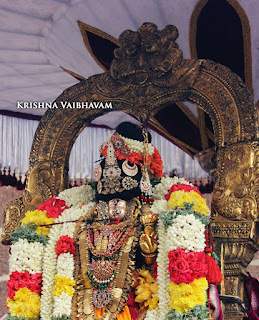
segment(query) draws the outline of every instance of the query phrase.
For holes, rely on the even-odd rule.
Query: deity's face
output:
[[[109,201],[108,206],[108,214],[111,221],[120,221],[125,217],[127,204],[126,205],[126,201],[117,198]]]

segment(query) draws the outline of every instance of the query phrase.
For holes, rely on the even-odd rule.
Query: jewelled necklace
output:
[[[107,252],[99,252],[94,246],[91,239],[91,230],[87,229],[86,232],[86,239],[88,247],[93,255],[99,257],[109,257],[113,255],[118,250],[119,250],[125,241],[131,233],[133,231],[134,227],[126,228],[125,229],[121,231],[121,235],[117,237],[119,238],[117,240],[115,236],[114,237],[113,231],[109,229],[109,226],[105,228],[107,229],[103,229],[102,234],[102,238],[105,234],[109,238],[108,243],[108,247],[106,251]],[[99,233],[99,239],[98,243],[101,239]]]
[[[112,289],[111,284],[117,275],[116,272],[118,257],[118,251],[125,243],[128,238],[135,229],[135,227],[125,228],[121,231],[115,231],[110,230],[110,226],[105,226],[107,227],[100,231],[101,232],[95,231],[96,235],[92,243],[91,234],[91,230],[87,229],[86,232],[86,242],[89,249],[92,255],[91,261],[88,265],[88,269],[85,274],[88,277],[92,287],[92,302],[99,310],[108,305],[112,297]],[[107,248],[103,247],[100,251],[96,248],[100,242],[102,247],[102,244],[106,242]]]

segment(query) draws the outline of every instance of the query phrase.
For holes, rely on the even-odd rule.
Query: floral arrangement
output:
[[[135,293],[136,295],[135,302],[139,303],[141,309],[146,308],[144,307],[149,307],[150,311],[156,308],[158,303],[158,297],[156,294],[158,290],[158,283],[156,283],[149,270],[144,269],[140,269],[142,270],[139,270],[139,276],[138,278],[139,284],[136,289]]]
[[[159,238],[157,264],[157,283],[159,284],[157,296],[159,301],[156,307],[147,312],[146,320],[165,319],[196,319],[200,320],[207,319],[209,315],[207,292],[211,279],[208,275],[211,261],[206,254],[207,244],[206,230],[209,224],[209,210],[204,199],[198,190],[193,186],[182,179],[165,177],[153,188],[153,192],[155,200],[152,209],[159,215],[158,226],[158,236]],[[216,270],[215,264],[213,269]]]
[[[89,186],[82,186],[63,191],[58,195],[46,201],[35,210],[26,212],[24,217],[21,222],[21,227],[11,234],[12,243],[10,261],[10,277],[7,284],[8,290],[7,306],[9,310],[8,320],[27,319],[54,319],[69,318],[71,311],[71,305],[75,282],[73,278],[75,250],[73,236],[76,221],[90,209],[94,204],[94,190]]]
[[[120,160],[125,159],[134,164],[141,165],[143,161],[144,142],[123,137],[116,132],[109,136],[107,140],[101,147],[99,151],[100,151],[105,158],[107,154],[108,142],[112,142],[115,150],[116,157]],[[148,143],[147,147],[147,151],[146,164],[149,168],[148,170],[151,177],[163,177],[163,165],[162,160],[160,154],[156,148],[152,144]]]
[[[170,189],[172,185],[181,184],[189,185],[192,186],[192,184],[188,182],[184,179],[183,178],[164,176],[166,177],[162,177],[160,183],[157,184],[153,187],[152,192],[154,198],[154,202],[152,206],[152,210],[153,212],[158,214],[162,212],[167,212],[169,211],[168,202],[165,197],[169,192]]]
[[[75,248],[73,237],[77,220],[88,212],[90,208],[94,206],[94,190],[89,186],[82,186],[63,191],[59,195],[48,200],[33,211],[27,211],[20,227],[11,236],[12,241],[10,263],[10,277],[8,283],[8,294],[7,305],[9,309],[9,320],[26,319],[62,320],[70,318],[75,282],[73,277]],[[142,307],[150,306],[145,320],[158,319],[206,319],[208,314],[206,290],[211,282],[207,280],[210,268],[208,264],[207,245],[205,234],[209,221],[208,211],[201,196],[194,187],[183,179],[163,177],[160,183],[153,188],[154,200],[154,206],[159,216],[158,223],[158,232],[159,238],[157,264],[157,276],[152,277],[149,271],[143,269],[139,271],[139,285],[136,292],[136,298]]]

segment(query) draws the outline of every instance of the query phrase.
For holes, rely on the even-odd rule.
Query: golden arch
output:
[[[145,122],[168,103],[187,100],[198,105],[210,116],[214,128],[217,159],[216,180],[214,193],[215,223],[214,236],[221,241],[216,241],[225,278],[221,290],[223,294],[237,295],[243,300],[243,284],[245,277],[245,268],[258,248],[255,229],[258,220],[259,168],[258,124],[257,111],[252,96],[240,78],[224,66],[205,60],[184,60],[175,41],[178,35],[177,27],[169,26],[159,32],[154,24],[146,23],[137,32],[125,31],[119,38],[119,48],[115,52],[115,57],[109,71],[92,77],[65,90],[56,101],[60,108],[46,111],[36,131],[31,151],[28,178],[24,197],[7,204],[4,214],[4,230],[1,238],[4,243],[8,243],[8,235],[20,221],[26,210],[34,208],[47,199],[68,187],[68,161],[73,144],[79,134],[92,120],[110,109],[62,109],[60,101],[79,102],[94,101],[112,103],[113,111],[122,110],[134,115],[141,121]],[[224,314],[227,319],[240,319],[243,314],[234,303],[226,303]],[[137,39],[144,35],[146,43],[140,45]],[[132,57],[127,51],[129,46],[136,51]],[[157,39],[156,43],[152,42],[154,32]]]

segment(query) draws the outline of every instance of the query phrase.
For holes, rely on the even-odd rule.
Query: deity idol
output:
[[[199,191],[184,179],[164,177],[162,173],[163,167],[159,152],[151,143],[151,137],[145,128],[129,123],[122,123],[100,148],[102,159],[95,169],[95,184],[69,189],[46,201],[35,210],[26,212],[20,228],[13,233],[10,263],[10,279],[8,283],[8,307],[10,320],[19,318],[52,320],[79,319],[90,320],[103,319],[107,320],[174,319],[207,319],[209,315],[207,293],[208,287],[219,283],[221,276],[218,268],[212,257],[212,246],[209,228],[209,210]],[[214,304],[220,318],[219,302],[216,297]]]

